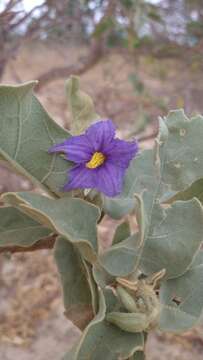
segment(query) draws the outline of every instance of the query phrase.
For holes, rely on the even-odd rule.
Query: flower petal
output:
[[[94,151],[98,151],[98,150],[102,152],[105,148],[113,139],[115,135],[115,130],[116,130],[115,126],[111,120],[104,120],[97,122],[92,125],[87,129],[85,133],[93,147],[94,147]]]
[[[77,165],[71,169],[68,173],[68,181],[66,185],[65,183],[64,190],[65,191],[69,191],[71,190],[81,188],[79,189],[91,188],[95,188],[96,184],[95,182],[96,178],[95,175],[95,171],[87,168],[82,163],[81,165]]]
[[[111,163],[106,162],[106,163],[98,168],[94,169],[89,169],[84,166],[86,165],[78,165],[74,167],[70,170],[68,174],[69,176],[67,184],[66,183],[64,187],[64,191],[68,191],[79,188],[82,189],[88,188],[95,189],[101,192],[110,197],[118,195],[122,190],[123,180],[125,172],[125,169],[118,167]]]
[[[59,144],[57,144],[53,146],[49,149],[49,153],[60,152],[64,152],[66,155],[67,159],[76,163],[82,163],[86,162],[90,160],[93,152],[94,152],[94,150],[86,135],[80,135],[78,136],[74,136],[69,138],[63,142]]]
[[[105,153],[107,156],[108,162],[110,162],[118,166],[125,168],[125,169],[129,167],[130,162],[138,152],[138,145],[137,141],[131,141],[131,142],[118,139],[114,139],[109,147],[106,147]]]
[[[97,180],[96,189],[101,192],[110,197],[113,197],[119,194],[122,190],[123,181],[125,173],[125,169],[117,166],[112,163],[108,162],[108,159],[104,164],[104,165],[97,169]]]

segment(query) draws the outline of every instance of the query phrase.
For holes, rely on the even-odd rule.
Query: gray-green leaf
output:
[[[97,244],[97,227],[96,229],[97,222],[100,216],[100,210],[95,206],[80,199],[67,198],[53,199],[33,193],[23,192],[11,193],[4,194],[3,199],[8,203],[19,207],[23,211],[41,223],[44,224],[66,238],[70,241],[77,245],[85,258],[92,262],[96,260]]]
[[[5,246],[20,246],[29,247],[40,239],[49,235],[51,230],[42,225],[17,209],[12,207],[0,207],[0,247]]]
[[[102,266],[105,270],[108,273],[112,276],[119,277],[123,277],[128,275],[134,271],[137,263],[138,258],[140,253],[138,245],[139,245],[139,238],[136,234],[131,236],[125,240],[113,246],[108,249],[99,257],[99,261]]]
[[[186,201],[191,199],[195,197],[198,198],[201,203],[203,203],[203,179],[199,179],[193,183],[185,190],[177,192],[170,192],[163,195],[162,199],[161,199],[163,203],[169,204],[175,202],[173,201],[181,200]]]
[[[131,162],[130,166],[126,174],[124,186],[122,193],[117,197],[112,199],[104,197],[104,211],[114,218],[120,218],[132,210],[134,206],[133,199],[134,193],[140,194],[144,192],[143,197],[148,198],[145,202],[146,213],[149,215],[150,208],[153,204],[163,193],[163,186],[172,192],[183,191],[197,181],[203,178],[203,149],[202,145],[203,131],[203,116],[198,116],[191,119],[187,118],[182,110],[171,111],[165,121],[160,121],[160,127],[159,136],[153,150],[145,150]],[[199,189],[194,190],[199,193]]]
[[[99,258],[100,263],[107,272],[113,276],[126,276],[133,272],[139,266],[145,274],[151,274],[159,271],[165,268],[166,272],[165,278],[174,278],[183,274],[190,267],[203,239],[203,210],[197,198],[186,202],[180,201],[173,204],[170,208],[162,209],[158,204],[153,207],[153,215],[149,230],[145,235],[143,250],[139,245],[139,234],[133,235],[125,240],[118,243],[105,251]]]
[[[162,269],[166,269],[166,278],[173,278],[182,275],[192,263],[193,259],[197,252],[203,239],[203,213],[201,205],[197,199],[193,199],[189,201],[179,201],[175,203],[170,207],[168,209],[162,210],[162,216],[150,229],[147,237],[141,259],[141,266],[145,274],[147,274],[156,272]],[[155,217],[157,212],[160,214],[160,209],[158,205],[157,210],[155,207],[153,216]]]
[[[70,108],[72,116],[71,129],[71,133],[75,135],[82,133],[92,122],[98,119],[98,116],[95,111],[93,102],[90,96],[84,92],[80,90],[80,79],[76,76],[71,76],[66,82],[66,88],[67,92],[68,104]]]
[[[144,345],[143,335],[138,333],[139,334],[134,334],[125,332],[114,326],[106,322],[105,317],[106,308],[105,301],[103,295],[100,290],[100,302],[99,311],[97,315],[86,328],[83,334],[78,347],[75,353],[75,360],[83,360],[87,358],[90,360],[117,360],[118,358],[125,359],[129,358],[133,353],[139,350],[142,350]]]
[[[35,183],[44,187],[46,191],[61,195],[61,189],[67,180],[67,170],[73,165],[59,156],[49,154],[48,149],[56,143],[60,143],[70,136],[68,132],[63,129],[53,121],[48,113],[44,109],[33,93],[33,88],[36,82],[31,82],[18,86],[1,85],[0,88],[0,155],[11,164],[15,168],[29,178]]]
[[[130,236],[130,226],[128,221],[124,221],[126,222],[121,223],[116,229],[113,239],[113,245],[115,245],[124,240]]]
[[[202,165],[197,172],[196,161],[196,156],[199,162],[203,158],[202,145],[203,118],[199,117],[189,121],[181,110],[170,113],[166,121],[160,121],[160,131],[153,150],[145,150],[136,158],[132,161],[127,173],[123,191],[121,195],[114,199],[104,199],[104,209],[108,214],[114,218],[118,218],[134,208],[135,204],[133,198],[135,193],[142,195],[144,206],[144,220],[145,227],[143,241],[144,247],[144,251],[141,257],[141,263],[143,271],[148,274],[166,268],[166,277],[170,278],[179,276],[185,272],[192,262],[194,256],[202,241],[202,210],[200,204],[197,200],[191,200],[194,202],[180,202],[168,209],[161,208],[160,203],[160,199],[165,191],[171,191],[182,190],[192,182],[202,177]],[[176,160],[181,160],[181,166],[177,165]],[[135,263],[137,260],[137,254],[135,254]]]
[[[186,331],[197,323],[202,312],[203,308],[203,266],[201,263],[199,258],[195,265],[184,274],[178,278],[169,280],[163,283],[160,290],[160,298],[163,305],[161,314],[160,323],[160,329],[164,331],[170,331],[177,332]]]
[[[55,247],[55,258],[60,276],[62,285],[65,310],[66,310],[65,314],[75,325],[81,329],[84,329],[87,324],[89,323],[93,316],[93,311],[91,303],[91,293],[87,278],[88,278],[87,272],[80,254],[76,247],[65,239],[61,237],[59,237],[56,242]]]
[[[203,178],[203,149],[202,145],[203,131],[203,117],[199,115],[190,119],[184,114],[183,110],[170,111],[166,119],[166,123],[169,133],[167,141],[167,148],[163,171],[163,181],[170,185],[172,190],[181,191],[185,189],[197,180]]]

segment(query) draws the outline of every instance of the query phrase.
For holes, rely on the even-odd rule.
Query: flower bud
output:
[[[139,309],[138,308],[134,299],[123,287],[119,286],[118,286],[116,290],[119,298],[121,302],[124,306],[129,312],[138,312]]]
[[[149,325],[149,321],[146,315],[141,313],[126,313],[116,312],[112,312],[108,314],[107,313],[106,319],[111,323],[117,326],[121,329],[125,331],[134,333],[139,332],[145,331],[148,327]]]

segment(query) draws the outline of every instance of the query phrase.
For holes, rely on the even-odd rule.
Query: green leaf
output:
[[[140,194],[144,191],[147,196],[153,201],[154,194],[156,193],[159,182],[159,173],[157,168],[155,164],[156,151],[155,150],[145,150],[132,161],[128,170],[125,177],[123,192],[119,196],[114,198],[110,198],[103,196],[103,207],[105,212],[110,216],[115,219],[119,219],[134,209],[136,203],[134,197],[134,193]],[[147,208],[150,208],[150,202]]]
[[[59,143],[70,136],[68,132],[63,129],[55,123],[44,109],[32,92],[36,82],[30,82],[19,86],[13,86],[1,85],[0,88],[0,156],[12,164],[13,167],[39,185],[44,187],[45,190],[55,194],[61,195],[60,191],[67,179],[67,170],[71,167],[71,163],[58,156],[48,154],[48,149],[56,143]]]
[[[122,223],[116,228],[116,229],[113,239],[113,245],[115,245],[124,240],[130,236],[130,228],[129,223],[130,222],[126,221]]]
[[[137,235],[133,235],[125,240],[111,247],[104,252],[99,258],[99,262],[106,272],[112,276],[117,277],[123,277],[128,275],[134,271],[136,267],[138,258],[140,253],[139,250],[139,238]]]
[[[174,185],[178,175],[180,188],[186,187],[186,182],[181,184],[180,176],[175,172],[170,171],[172,159],[177,158],[172,146],[176,146],[176,154],[184,154],[181,159],[184,160],[184,168],[191,169],[186,173],[184,169],[185,176],[189,179],[189,171],[194,175],[190,176],[191,181],[201,174],[196,173],[195,167],[187,162],[187,155],[185,139],[186,133],[182,130],[183,123],[187,125],[188,132],[193,138],[193,142],[201,143],[202,134],[200,129],[203,124],[202,118],[197,120],[197,130],[195,120],[186,121],[182,111],[177,111],[170,114],[166,122],[161,121],[159,136],[153,150],[145,150],[136,158],[132,161],[127,173],[123,191],[121,195],[114,199],[108,199],[108,204],[104,201],[104,209],[111,217],[116,218],[135,208],[135,202],[133,198],[135,193],[142,195],[144,207],[144,215],[142,215],[142,219],[145,226],[143,240],[144,250],[136,254],[136,249],[134,249],[134,261],[137,262],[137,257],[140,256],[142,270],[147,274],[166,269],[166,277],[171,278],[179,276],[185,272],[190,265],[202,241],[202,210],[200,204],[196,199],[189,202],[178,202],[168,209],[165,209],[160,206],[160,198],[166,190],[177,190]],[[192,147],[191,139],[189,141],[189,148],[191,153],[196,156],[200,149],[200,145]],[[123,269],[126,268],[126,263],[121,262]],[[178,141],[179,150],[177,149],[176,142]],[[198,230],[194,235],[194,229]],[[115,260],[111,259],[113,265]]]
[[[139,247],[141,247],[144,245],[145,237],[146,224],[145,215],[144,203],[142,197],[137,194],[134,194],[135,200],[136,198],[136,203],[135,210],[136,218],[139,230],[138,234],[139,236]]]
[[[66,86],[68,102],[71,111],[72,117],[71,129],[71,133],[75,135],[82,133],[92,122],[98,119],[98,115],[95,113],[94,106],[93,102],[90,96],[80,90],[80,81],[79,77],[75,76],[71,76],[66,82]]]
[[[84,329],[87,324],[89,323],[93,316],[93,311],[91,301],[91,293],[88,281],[88,275],[82,259],[80,254],[76,247],[62,237],[58,237],[55,246],[55,258],[60,276],[62,285],[65,310],[66,315],[75,325],[81,329]]]
[[[45,227],[17,209],[12,207],[0,207],[0,247],[7,246],[20,246],[29,247],[40,239],[49,235],[51,231]]]
[[[162,215],[159,220],[151,226],[147,237],[141,259],[141,266],[145,274],[154,273],[162,269],[166,269],[166,278],[173,278],[182,275],[192,263],[193,259],[197,252],[203,239],[203,213],[202,208],[198,200],[194,199],[186,202],[180,201],[176,202],[169,208],[162,211]],[[160,214],[160,207],[154,209],[153,217]]]
[[[119,358],[126,359],[133,354],[136,350],[142,350],[144,345],[143,338],[143,334],[134,334],[125,332],[114,326],[106,322],[105,320],[106,306],[104,297],[100,290],[100,300],[99,311],[97,315],[90,323],[84,331],[78,347],[75,353],[75,360],[82,360],[87,358],[90,360],[116,360]],[[112,306],[112,303],[109,305]]]
[[[143,351],[139,351],[135,353],[129,360],[145,360],[146,359],[145,355]]]
[[[159,323],[159,329],[162,331],[169,332],[173,332],[177,333],[186,331],[192,327],[197,324],[197,318],[186,313],[178,308],[177,308],[170,306],[163,305],[161,311],[161,313]]]
[[[120,219],[124,216],[132,211],[134,206],[134,201],[129,197],[124,198],[120,197],[110,198],[103,195],[102,196],[103,204],[103,208],[104,212],[114,219]]]
[[[182,191],[199,179],[203,178],[203,149],[202,145],[203,131],[203,117],[199,115],[191,119],[187,118],[182,109],[175,111],[171,111],[166,119],[166,123],[169,133],[167,141],[167,148],[165,161],[163,171],[163,181],[171,186],[171,189],[177,191]]]
[[[165,268],[166,272],[165,278],[173,278],[182,275],[190,266],[196,254],[203,239],[203,213],[202,208],[198,200],[194,199],[186,202],[176,202],[169,208],[164,210],[157,204],[153,209],[153,213],[149,230],[145,235],[144,243],[144,247],[140,246],[139,234],[138,233],[115,245],[105,251],[99,258],[100,263],[105,270],[112,276],[126,276],[135,271],[139,265],[143,272],[148,275],[159,271]]]
[[[169,113],[165,121],[161,120],[159,135],[153,150],[145,150],[131,162],[130,166],[126,174],[124,186],[122,193],[117,197],[112,199],[104,197],[103,204],[104,211],[114,218],[120,218],[134,209],[134,204],[133,199],[134,193],[143,194],[143,198],[149,198],[145,202],[146,214],[151,217],[150,213],[156,201],[163,193],[163,188],[175,192],[184,190],[190,186],[195,182],[203,178],[203,149],[202,145],[203,129],[203,116],[198,116],[191,119],[187,118],[182,110],[177,110]]]
[[[197,263],[183,275],[175,279],[173,279],[163,282],[160,291],[160,298],[163,305],[161,314],[160,323],[160,329],[164,331],[170,331],[177,332],[186,331],[197,323],[202,312],[203,308],[203,266],[199,258]]]
[[[108,273],[102,265],[98,262],[94,263],[92,269],[94,279],[98,286],[102,289],[107,288],[105,287],[111,284],[114,283],[115,279],[113,276]]]
[[[181,200],[186,201],[191,199],[195,197],[198,198],[201,203],[203,203],[203,179],[200,179],[196,181],[185,190],[177,192],[168,193],[164,194],[164,195],[161,200],[162,200],[163,203],[170,204],[174,202],[174,201]]]
[[[89,286],[91,294],[91,299],[92,307],[94,315],[97,313],[98,309],[98,295],[97,284],[94,278],[93,273],[93,265],[89,263],[83,259],[83,264],[86,270],[87,278],[87,279]]]
[[[96,261],[97,243],[97,230],[96,228],[97,222],[100,216],[100,211],[97,207],[86,202],[80,199],[67,198],[53,199],[33,193],[25,192],[20,192],[18,193],[7,193],[2,196],[3,200],[12,205],[18,206],[23,211],[41,223],[44,224],[66,238],[77,246],[85,258],[91,262]]]
[[[190,269],[192,269],[200,265],[203,265],[203,249],[200,249],[194,258],[194,259],[191,265]]]

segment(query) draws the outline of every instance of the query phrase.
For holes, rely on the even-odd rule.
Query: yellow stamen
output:
[[[100,152],[95,152],[92,156],[91,160],[90,161],[86,163],[86,167],[90,169],[93,169],[98,167],[103,164],[105,160],[105,156]]]

